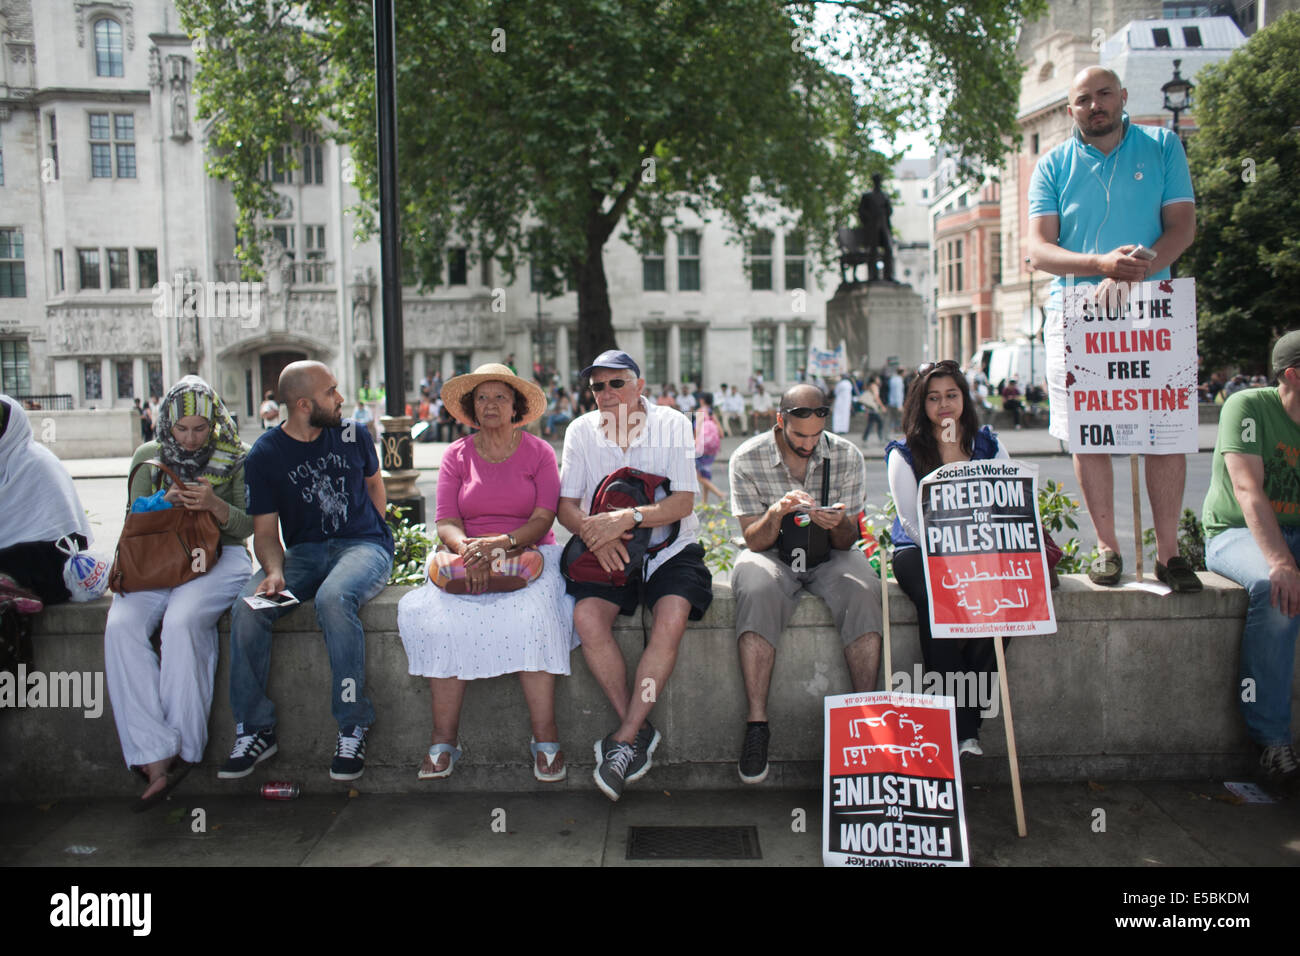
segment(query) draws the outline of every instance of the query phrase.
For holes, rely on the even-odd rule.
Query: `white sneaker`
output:
[[[959,754],[971,753],[976,756],[982,756],[984,753],[980,744],[978,738],[968,738],[960,741],[959,746]]]

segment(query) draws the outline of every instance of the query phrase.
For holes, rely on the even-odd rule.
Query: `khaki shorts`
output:
[[[796,572],[778,558],[776,547],[764,552],[742,551],[737,559],[731,574],[731,584],[736,603],[736,637],[750,631],[757,633],[775,647],[795,610],[802,589],[823,599],[828,606],[845,647],[865,633],[878,633],[883,629],[880,584],[865,555],[856,549],[834,550],[826,561],[808,571]]]

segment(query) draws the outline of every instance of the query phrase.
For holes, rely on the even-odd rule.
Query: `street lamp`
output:
[[[1173,113],[1172,128],[1175,135],[1179,134],[1179,114],[1190,109],[1191,103],[1191,92],[1194,86],[1189,80],[1181,77],[1179,70],[1181,60],[1175,58],[1173,62],[1174,72],[1171,80],[1162,85],[1161,89],[1164,97],[1164,109]],[[1183,137],[1179,136],[1181,143]]]

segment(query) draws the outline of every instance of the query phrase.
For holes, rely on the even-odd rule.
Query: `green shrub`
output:
[[[422,585],[425,580],[425,570],[429,555],[438,543],[436,534],[430,537],[424,524],[410,524],[403,519],[403,510],[390,503],[387,507],[385,516],[394,537],[395,549],[392,572],[388,584],[393,585]]]
[[[739,549],[732,541],[730,510],[722,503],[705,505],[701,503],[696,506],[694,510],[700,524],[699,533],[699,542],[705,552],[704,560],[711,573],[716,574],[733,569]]]

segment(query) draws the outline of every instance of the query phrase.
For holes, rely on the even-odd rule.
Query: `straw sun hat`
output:
[[[466,416],[461,403],[464,396],[470,394],[476,386],[486,382],[499,382],[507,385],[526,398],[527,408],[522,419],[511,424],[516,427],[525,425],[537,419],[546,411],[547,403],[543,391],[537,384],[519,377],[512,372],[509,367],[499,363],[488,363],[478,367],[474,372],[453,377],[444,384],[440,394],[448,413],[459,422],[471,427],[479,427],[474,421]]]

